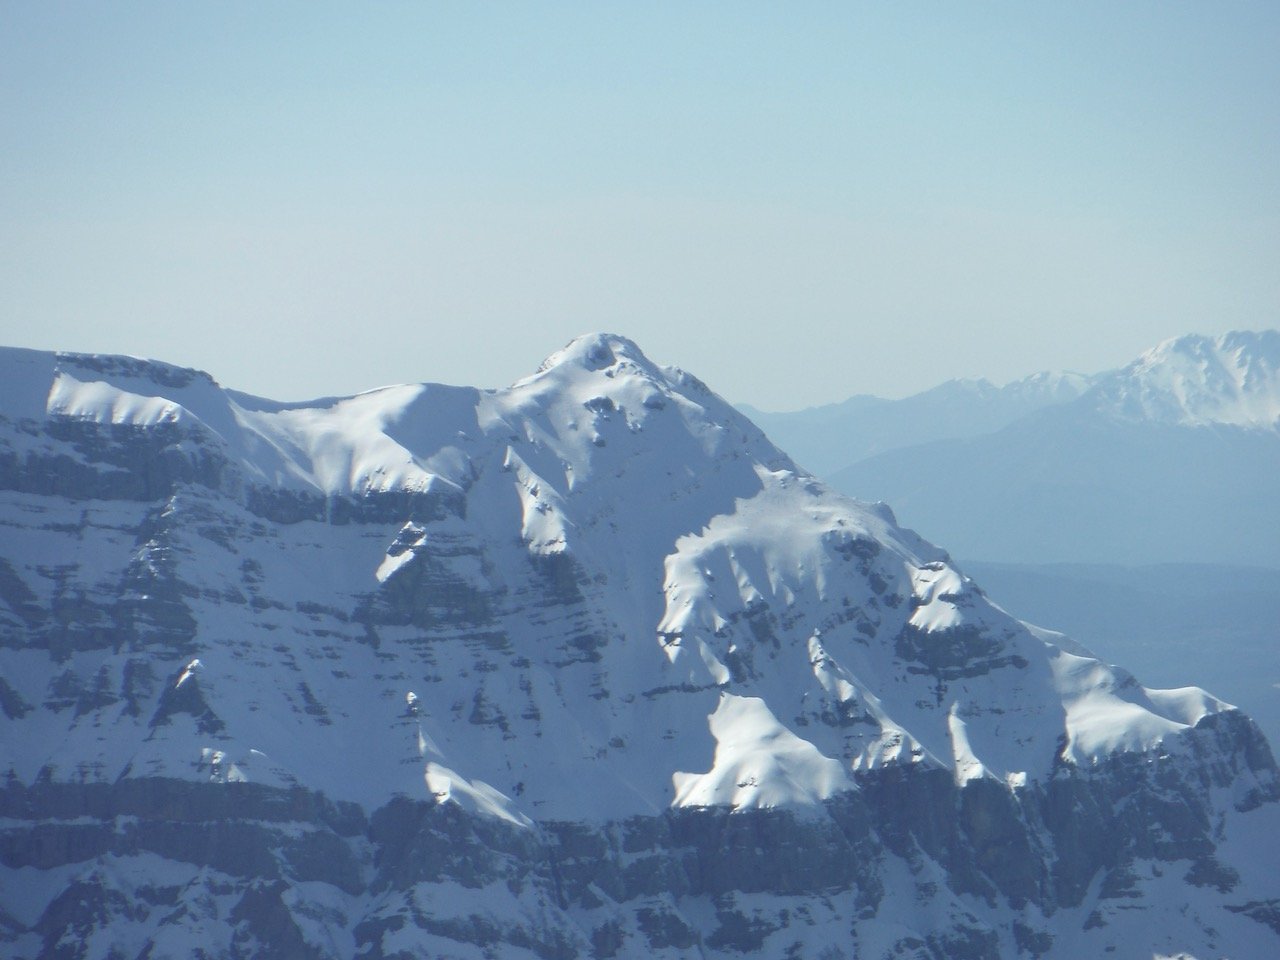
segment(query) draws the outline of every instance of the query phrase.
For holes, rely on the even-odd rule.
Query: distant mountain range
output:
[[[899,402],[858,396],[843,404],[786,414],[751,414],[778,443],[841,490],[861,499],[890,501],[901,520],[964,557],[1011,562],[1280,564],[1280,331],[1229,333],[1217,338],[1190,335],[1164,342],[1121,369],[1098,375],[1038,374],[997,389],[984,381],[954,381]]]
[[[985,379],[955,379],[904,399],[890,400],[870,395],[858,395],[838,403],[793,412],[769,413],[741,403],[738,407],[800,463],[820,476],[829,476],[854,463],[880,453],[937,440],[973,437],[993,432],[1033,412],[1078,398],[1091,384],[1091,376],[1069,372],[1041,372],[999,387]]]

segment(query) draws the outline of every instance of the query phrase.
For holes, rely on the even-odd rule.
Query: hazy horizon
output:
[[[0,342],[36,348],[138,354],[207,370],[230,387],[287,400],[356,392],[393,382],[433,381],[500,387],[531,373],[543,356],[580,333],[604,329],[630,336],[655,360],[691,369],[724,396],[766,410],[794,410],[865,394],[901,398],[953,378],[985,377],[999,384],[1044,369],[1109,370],[1172,335],[1274,327],[1280,319],[1280,59],[1280,7],[1258,3],[964,9],[818,5],[803,12],[756,4],[700,8],[384,6],[353,11],[296,4],[195,9],[143,3],[98,7],[57,3],[0,7]]]

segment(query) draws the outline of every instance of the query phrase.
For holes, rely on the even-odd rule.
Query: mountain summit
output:
[[[1242,713],[1195,687],[1153,691],[1064,638],[1013,620],[933,546],[897,524],[888,507],[845,499],[805,472],[693,375],[652,363],[625,337],[592,334],[552,354],[535,374],[501,391],[413,384],[295,405],[225,391],[202,373],[126,358],[5,351],[0,437],[0,698],[4,771],[0,935],[12,957],[187,956],[195,943],[209,956],[712,957],[1067,957],[1106,952],[1273,952],[1280,783],[1267,743]]]
[[[1191,334],[1163,342],[1123,368],[1101,378],[1087,397],[1087,405],[1122,419],[1189,426],[1222,425],[1280,430],[1280,330],[1257,332],[1234,331],[1215,338]]]

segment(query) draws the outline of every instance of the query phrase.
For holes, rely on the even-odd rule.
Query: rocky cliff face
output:
[[[896,525],[888,509],[843,499],[804,473],[693,376],[654,365],[622,337],[579,339],[507,391],[415,386],[290,406],[225,392],[203,374],[143,361],[11,351],[0,354],[0,738],[0,942],[12,957],[621,957],[992,957],[1163,954],[1270,957],[1278,946],[1280,788],[1270,750],[1249,719],[1200,690],[1151,691],[1062,638],[1013,621],[933,547]]]

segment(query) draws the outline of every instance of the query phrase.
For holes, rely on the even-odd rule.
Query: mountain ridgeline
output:
[[[623,337],[594,334],[555,352],[534,375],[500,391],[413,384],[307,403],[278,403],[225,390],[204,373],[129,358],[0,350],[0,805],[0,953],[17,958],[191,957],[409,958],[994,958],[1159,955],[1271,957],[1280,945],[1280,782],[1270,748],[1249,717],[1198,688],[1151,689],[1065,638],[1008,616],[938,548],[898,525],[887,506],[849,500],[803,470],[694,376],[653,363]]]
[[[856,397],[842,404],[785,414],[751,414],[797,460],[849,495],[889,501],[905,522],[941,540],[957,556],[1009,563],[1163,564],[1259,564],[1280,569],[1280,355],[1280,331],[1232,332],[1216,338],[1190,335],[1166,341],[1120,369],[1093,376],[1043,373],[997,388],[984,381],[955,381],[900,401]]]

